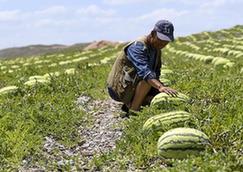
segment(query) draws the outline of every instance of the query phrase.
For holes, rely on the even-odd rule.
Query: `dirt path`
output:
[[[113,150],[115,146],[116,141],[122,136],[123,127],[122,126],[122,121],[126,120],[126,118],[122,118],[118,115],[121,113],[121,104],[111,99],[103,100],[93,100],[87,96],[80,96],[77,100],[77,106],[82,110],[86,112],[85,116],[82,120],[84,125],[80,126],[78,130],[81,140],[79,144],[71,148],[68,148],[63,145],[59,143],[53,138],[51,136],[45,137],[45,142],[43,146],[44,157],[49,162],[46,162],[49,168],[58,168],[62,171],[61,169],[65,166],[69,165],[71,171],[83,170],[88,171],[90,170],[88,166],[91,161],[92,161],[93,157]],[[40,164],[30,165],[32,160],[30,159],[25,159],[22,163],[22,168],[18,171],[47,171],[48,169],[44,166]],[[50,166],[49,164],[56,164]]]
[[[93,156],[93,155],[102,153],[107,152],[115,148],[115,142],[121,137],[123,128],[122,129],[121,123],[124,119],[119,117],[119,113],[121,105],[120,103],[116,102],[111,99],[107,99],[109,100],[101,101],[94,101],[88,105],[87,114],[84,120],[88,123],[89,123],[91,119],[91,124],[87,126],[81,126],[80,131],[80,133],[81,137],[85,140],[84,144],[80,147],[82,155],[87,156]],[[94,111],[90,110],[93,109]]]

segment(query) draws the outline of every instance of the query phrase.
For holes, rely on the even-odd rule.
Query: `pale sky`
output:
[[[170,20],[174,24],[175,30],[175,37],[188,35],[194,33],[205,31],[213,31],[234,26],[238,24],[243,24],[243,0],[98,0],[43,0],[39,1],[35,0],[0,0],[0,49],[9,47],[22,46],[33,44],[65,44],[69,45],[82,42],[89,42],[102,39],[116,41],[128,41],[149,33],[152,29],[157,20],[164,19]]]

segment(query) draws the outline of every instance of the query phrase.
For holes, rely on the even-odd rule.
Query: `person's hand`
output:
[[[159,90],[158,88],[159,92],[163,92],[174,97],[176,97],[178,93],[177,92],[177,91],[171,88],[163,86],[161,86],[160,88],[159,86]]]

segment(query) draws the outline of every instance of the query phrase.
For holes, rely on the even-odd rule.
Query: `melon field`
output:
[[[32,171],[36,170],[47,171],[243,171],[243,165],[243,26],[238,25],[232,28],[220,30],[215,32],[204,32],[184,37],[179,37],[162,50],[162,66],[160,79],[167,85],[177,90],[183,96],[176,101],[161,97],[155,100],[151,106],[144,107],[137,115],[126,118],[122,118],[121,104],[112,100],[108,95],[106,87],[106,80],[117,55],[122,49],[123,45],[83,51],[48,54],[42,56],[24,57],[8,60],[0,60],[0,171]],[[193,123],[181,122],[182,127],[189,127],[200,131],[206,134],[210,142],[206,149],[195,155],[191,155],[182,159],[162,157],[158,152],[157,144],[160,137],[168,130],[177,127],[169,123],[158,131],[144,130],[144,126],[147,120],[156,115],[180,110],[187,113]]]

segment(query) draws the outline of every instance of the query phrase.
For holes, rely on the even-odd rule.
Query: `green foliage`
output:
[[[105,167],[109,167],[108,161],[115,161],[119,170],[127,170],[132,163],[135,168],[150,171],[241,171],[243,167],[242,162],[243,127],[242,123],[243,117],[242,95],[243,89],[243,79],[240,70],[243,65],[243,59],[221,54],[221,57],[227,58],[236,63],[233,68],[216,68],[211,64],[206,64],[195,59],[189,59],[176,55],[165,49],[164,61],[166,64],[166,68],[173,69],[173,74],[166,77],[172,82],[171,87],[188,96],[192,100],[187,104],[173,106],[169,105],[163,106],[159,111],[157,107],[145,107],[138,117],[133,117],[125,122],[126,128],[122,139],[117,144],[116,150],[108,155],[103,155],[99,162],[99,166]],[[195,128],[204,132],[208,135],[212,145],[207,151],[201,153],[200,156],[192,156],[182,160],[175,160],[177,159],[167,160],[162,158],[157,155],[156,145],[159,137],[164,133],[157,134],[155,133],[147,133],[143,132],[142,127],[146,120],[155,115],[174,110],[185,110],[194,115]],[[192,42],[201,48],[200,54],[217,56],[218,54],[203,50],[204,47],[209,45],[205,42]],[[180,45],[176,41],[168,47],[178,50],[187,50],[193,52],[199,52],[191,48]],[[212,40],[216,42],[220,42],[220,45],[228,44],[235,41],[229,39],[224,42],[217,40],[217,32],[215,37],[213,32],[209,34],[213,36]],[[243,43],[242,39],[237,42]],[[180,39],[181,42],[188,41]],[[211,50],[215,47],[210,46]]]
[[[237,34],[242,33],[242,26],[237,26],[229,30],[214,32],[206,32],[178,39],[163,51],[163,60],[166,64],[166,68],[173,70],[173,74],[166,75],[166,79],[170,80],[171,87],[188,96],[191,100],[185,103],[174,105],[144,107],[138,115],[130,118],[124,122],[125,129],[122,137],[117,143],[114,151],[96,157],[91,164],[94,170],[106,170],[110,171],[125,170],[132,168],[144,171],[241,171],[243,167],[242,151],[243,139],[243,106],[242,102],[243,80],[241,70],[243,66],[243,58],[233,54],[241,50],[243,43]],[[13,85],[19,88],[15,93],[0,95],[0,169],[12,171],[18,169],[21,163],[25,158],[30,157],[41,164],[46,164],[41,156],[44,138],[47,136],[51,136],[61,143],[68,147],[76,146],[81,139],[78,133],[78,126],[87,124],[81,122],[85,113],[78,108],[76,101],[80,94],[84,93],[95,99],[104,99],[108,97],[106,89],[106,79],[114,60],[114,56],[122,47],[98,50],[49,55],[37,57],[0,61],[0,88]],[[194,128],[201,130],[209,136],[212,146],[198,156],[191,156],[184,160],[164,159],[157,155],[157,141],[164,132],[152,133],[141,130],[146,120],[155,115],[176,110],[182,110],[193,114]],[[185,52],[229,59],[235,66],[226,68],[216,67],[211,63],[206,64],[198,59],[184,57]],[[31,87],[25,87],[24,84],[30,76],[39,75],[44,75],[53,72],[60,72],[60,76],[51,76],[50,83],[42,85],[38,84]],[[213,50],[222,46],[229,47],[234,51],[225,53]],[[75,72],[71,75],[65,74],[64,70],[74,68]],[[53,164],[49,169],[54,172],[57,165]],[[175,51],[182,51],[182,54],[172,53],[171,48]],[[62,169],[68,171],[69,167]],[[80,62],[78,58],[83,58]]]
[[[25,67],[21,64],[22,58],[20,62],[16,61],[0,61],[6,65],[10,66],[14,63],[20,63],[21,69],[13,72],[6,75],[1,72],[1,78],[4,83],[2,87],[13,84],[18,86],[18,90],[12,93],[0,95],[0,165],[1,169],[9,169],[13,170],[18,168],[23,160],[28,157],[41,163],[42,146],[45,137],[50,136],[60,143],[67,147],[71,147],[78,144],[82,139],[78,133],[78,128],[82,125],[82,119],[84,112],[80,110],[76,102],[77,98],[84,93],[90,96],[94,99],[103,99],[107,97],[105,93],[106,75],[109,69],[105,65],[89,67],[87,60],[63,66],[56,66],[50,67],[46,64],[40,69],[35,65]],[[50,81],[46,84],[36,84],[32,86],[25,86],[24,84],[30,76],[37,75],[45,75],[43,74],[60,71],[60,76],[51,76]],[[98,51],[84,53],[83,57],[88,54],[95,56],[90,57],[89,62],[99,61],[107,56],[110,56],[118,50],[113,49],[108,52],[109,48],[105,53],[98,55]],[[71,75],[65,74],[64,69],[75,68],[76,72]],[[31,63],[42,60],[48,60],[46,56],[33,59]],[[63,61],[58,54],[48,64],[52,63],[56,60]],[[77,56],[71,54],[72,59],[77,59]],[[53,169],[58,166],[53,167]]]

